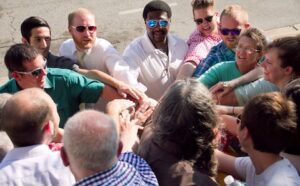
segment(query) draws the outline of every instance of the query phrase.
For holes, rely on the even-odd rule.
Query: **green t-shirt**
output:
[[[53,100],[56,104],[58,113],[60,117],[60,122],[59,127],[63,128],[68,118],[70,117],[78,111],[80,103],[96,103],[102,93],[102,91],[104,88],[104,84],[98,81],[89,79],[77,73],[70,70],[65,69],[51,68],[47,68],[48,73],[47,74],[44,90]],[[18,86],[15,79],[11,79],[4,85],[0,87],[0,93],[9,93],[13,94],[21,90]]]
[[[207,88],[211,88],[214,85],[221,81],[228,81],[239,77],[242,75],[237,66],[235,61],[228,61],[226,62],[222,62],[217,64],[213,66],[198,78],[198,81],[204,84]]]

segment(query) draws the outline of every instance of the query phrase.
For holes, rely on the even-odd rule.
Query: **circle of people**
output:
[[[170,7],[165,1],[154,0],[146,4],[142,14],[146,30],[143,35],[133,40],[120,55],[110,42],[97,36],[97,27],[94,13],[81,7],[68,15],[68,31],[72,37],[61,44],[58,57],[50,52],[51,36],[51,29],[47,21],[36,15],[24,20],[21,25],[22,43],[11,46],[6,52],[4,61],[9,73],[10,80],[0,87],[1,158],[0,171],[0,185],[225,185],[300,185],[300,139],[299,135],[300,91],[300,36],[290,36],[273,40],[267,39],[262,30],[250,26],[247,11],[239,4],[228,5],[219,15],[216,11],[214,0],[193,0],[191,4],[195,28],[187,42],[169,33],[172,12]]]

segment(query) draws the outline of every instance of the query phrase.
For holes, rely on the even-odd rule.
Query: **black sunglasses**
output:
[[[204,19],[208,22],[211,22],[213,18],[213,16],[208,16],[204,18],[205,19],[199,18],[200,19],[195,19],[194,22],[198,25],[202,24],[204,21]]]
[[[93,32],[97,30],[97,27],[95,26],[75,26],[77,27],[73,26],[71,27],[75,28],[76,31],[80,33],[84,32],[87,28],[89,32]]]
[[[220,29],[220,31],[222,35],[226,35],[226,36],[230,34],[233,36],[237,36],[240,35],[241,31],[241,29],[235,28],[236,29],[232,29],[222,28],[224,29]]]
[[[32,75],[34,77],[38,77],[43,71],[44,70],[46,69],[46,64],[42,67],[40,67],[28,72],[21,72],[17,71],[15,72],[21,74],[26,75]]]

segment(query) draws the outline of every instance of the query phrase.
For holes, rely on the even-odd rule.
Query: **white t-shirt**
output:
[[[188,48],[186,42],[179,38],[168,34],[168,55],[158,49],[154,47],[146,32],[143,36],[137,38],[129,44],[126,48],[123,53],[123,58],[127,63],[129,67],[129,71],[123,71],[122,78],[125,82],[142,90],[146,88],[147,90],[145,93],[150,97],[158,100],[165,91],[176,79],[179,69],[182,64]]]
[[[58,186],[63,186],[75,184],[75,180],[73,176],[68,167],[65,167],[61,159],[59,151],[55,152],[52,152],[47,145],[34,145],[32,146],[15,148],[8,152],[3,160],[0,165],[0,186],[13,185],[38,185],[49,186],[53,185]]]
[[[278,161],[271,165],[265,170],[260,174],[258,176],[255,172],[255,169],[250,158],[248,157],[240,157],[235,160],[235,167],[240,176],[244,179],[245,179],[248,186],[296,186],[300,185],[300,178],[296,170],[290,162],[286,159],[285,158],[279,161]]]

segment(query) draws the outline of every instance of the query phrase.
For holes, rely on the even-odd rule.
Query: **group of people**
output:
[[[120,55],[110,42],[97,36],[97,26],[94,13],[81,7],[68,15],[68,31],[72,37],[61,44],[58,57],[50,52],[51,36],[51,29],[47,21],[36,15],[24,20],[21,25],[22,43],[11,46],[6,53],[4,61],[9,73],[10,80],[0,87],[0,151],[1,155],[0,172],[0,185],[216,185],[223,184],[221,174],[229,174],[249,185],[300,185],[300,133],[299,129],[300,71],[300,36],[292,36],[269,41],[262,31],[250,25],[247,11],[241,6],[236,4],[225,7],[221,14],[216,13],[214,0],[192,0],[192,11],[196,28],[190,36],[187,42],[169,33],[172,14],[170,6],[162,0],[153,0],[146,4],[142,14],[146,30],[143,35],[133,40]],[[232,145],[235,140],[239,144],[234,147],[244,152],[243,156],[235,151],[228,152],[225,146]]]

